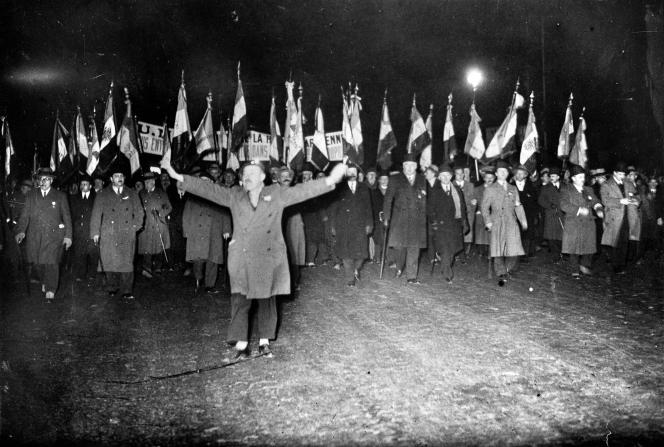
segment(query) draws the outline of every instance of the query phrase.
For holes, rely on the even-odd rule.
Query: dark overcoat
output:
[[[562,221],[564,216],[560,208],[560,191],[551,183],[549,183],[542,187],[538,199],[538,203],[544,211],[544,229],[543,238],[547,240],[562,240]],[[560,187],[563,188],[563,183],[560,181]]]
[[[172,207],[172,211],[167,217],[167,223],[169,230],[171,249],[176,253],[182,253],[185,249],[185,244],[183,232],[182,221],[184,207],[188,198],[188,194],[183,194],[182,196],[178,193],[176,185],[170,185],[167,191],[168,197]]]
[[[477,200],[475,189],[475,185],[471,182],[465,180],[462,186],[460,186],[454,181],[455,186],[459,187],[463,193],[465,202],[466,216],[466,220],[468,225],[471,230],[464,234],[464,242],[468,243],[472,243],[474,239],[474,233],[472,230],[474,226],[475,214],[479,201],[474,205],[471,203],[473,199]]]
[[[401,173],[390,177],[389,183],[384,199],[383,208],[384,216],[389,224],[388,246],[398,248],[412,247],[419,248],[425,248],[427,244],[426,211],[426,180],[417,173],[412,186],[405,175]]]
[[[192,262],[204,260],[220,264],[224,264],[224,252],[223,233],[231,233],[231,219],[229,214],[223,212],[225,208],[200,197],[190,196],[185,205],[182,220],[183,231],[186,239],[186,261]]]
[[[96,195],[90,223],[90,238],[99,235],[100,257],[104,271],[109,272],[132,272],[136,245],[136,234],[142,227],[144,221],[145,213],[138,194],[131,188],[124,186],[121,194],[116,194],[113,187],[109,185]]]
[[[170,235],[167,222],[167,217],[173,209],[167,194],[160,188],[155,188],[151,193],[145,189],[140,191],[139,195],[145,211],[145,219],[143,229],[138,234],[138,252],[141,254],[157,254],[162,252],[163,248],[167,249],[170,248]],[[161,244],[160,235],[163,240],[164,247]]]
[[[43,198],[41,189],[36,188],[27,194],[25,205],[21,213],[15,233],[25,233],[26,254],[28,262],[39,264],[59,264],[63,249],[63,240],[67,238],[71,239],[73,234],[70,211],[66,194],[53,188],[50,189],[47,195]]]
[[[374,223],[372,236],[375,242],[382,246],[384,239],[384,233],[385,229],[381,220],[381,216],[383,212],[384,194],[378,186],[370,190],[372,201],[372,207]],[[375,256],[378,258],[382,254],[378,252]]]
[[[343,259],[366,259],[369,254],[368,235],[365,228],[372,229],[374,224],[371,203],[370,191],[367,185],[356,181],[356,189],[354,194],[350,189],[346,181],[338,186],[339,194],[330,208],[330,219],[332,227],[336,233],[335,254]]]
[[[93,240],[90,237],[90,221],[95,198],[95,193],[92,189],[88,194],[88,198],[84,199],[81,192],[69,197],[73,229],[73,243],[72,248],[74,253],[88,253],[89,251],[96,250]]]
[[[475,212],[474,227],[473,231],[474,235],[474,243],[480,245],[490,245],[490,235],[486,228],[484,219],[482,215],[481,206],[485,192],[488,187],[483,183],[475,188],[475,197],[477,198],[478,204]]]
[[[447,253],[454,254],[462,250],[464,242],[464,233],[468,230],[467,213],[466,203],[464,197],[462,189],[453,183],[451,185],[457,193],[460,200],[459,219],[455,215],[457,211],[451,194],[449,195],[444,191],[441,182],[436,180],[433,186],[428,185],[427,206],[427,218],[429,227],[429,231],[435,232],[438,246],[436,248],[442,250]]]
[[[521,241],[519,222],[523,226],[527,225],[525,214],[519,200],[518,192],[515,186],[507,183],[505,188],[496,181],[484,191],[481,207],[485,225],[492,224],[490,235],[490,257],[508,257],[525,255]]]
[[[560,208],[564,214],[564,229],[562,239],[562,253],[580,255],[593,254],[597,251],[596,246],[596,235],[595,214],[594,210],[597,205],[601,203],[594,193],[593,189],[588,186],[583,187],[581,193],[571,184],[561,186],[560,201]],[[578,215],[579,207],[589,208],[590,212],[587,216]]]
[[[228,269],[232,292],[244,295],[250,299],[262,299],[290,293],[290,277],[286,247],[282,231],[282,219],[284,208],[330,191],[334,188],[326,184],[324,178],[286,188],[276,185],[264,186],[261,190],[256,208],[252,206],[247,192],[239,188],[225,188],[185,174],[183,183],[185,190],[223,206],[230,208],[233,224],[233,237],[228,246]]]
[[[301,214],[304,225],[305,236],[306,244],[319,244],[325,242],[325,224],[324,220],[325,212],[325,205],[318,196],[317,198],[311,199],[301,204]]]
[[[538,202],[539,194],[537,189],[533,183],[527,178],[525,180],[523,191],[519,191],[514,180],[514,184],[518,192],[520,200],[524,210],[528,224],[529,229],[535,230],[535,226],[537,223],[537,219],[540,209]]]

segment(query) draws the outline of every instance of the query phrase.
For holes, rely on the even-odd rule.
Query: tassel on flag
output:
[[[270,156],[270,164],[273,166],[279,166],[279,161],[283,159],[283,148],[284,144],[280,129],[276,115],[276,111],[275,98],[273,93],[270,112],[270,134],[271,136],[269,158]]]
[[[510,106],[506,117],[501,125],[493,137],[486,150],[484,155],[487,160],[493,160],[499,158],[506,158],[516,151],[517,110],[523,107],[525,100],[523,96],[518,93],[518,88],[521,83],[517,80],[516,86]]]
[[[321,99],[319,95],[319,102],[315,114],[315,121],[316,125],[311,150],[311,162],[318,170],[323,171],[325,170],[329,163],[329,156],[327,148],[322,110],[320,104]]]
[[[104,119],[104,123],[102,137],[100,145],[100,152],[112,141],[116,134],[116,128],[114,116],[113,97],[112,92],[114,84],[112,81],[111,83],[105,109]]]
[[[538,151],[539,141],[538,131],[536,125],[536,121],[533,109],[534,96],[534,92],[531,92],[530,97],[529,112],[528,119],[525,131],[525,136],[521,148],[519,160],[520,164],[527,168],[529,172],[533,172],[536,167],[536,152]]]
[[[470,108],[470,117],[471,117],[464,149],[464,153],[469,155],[477,160],[479,160],[484,155],[485,149],[485,145],[482,136],[482,132],[480,127],[481,117],[477,114],[475,104],[473,103]]]
[[[205,161],[216,161],[217,156],[215,151],[216,149],[215,145],[213,124],[212,117],[212,93],[209,92],[206,99],[207,103],[207,107],[204,115],[196,131],[194,136],[196,143],[196,150],[197,154],[207,153],[201,158]]]
[[[427,169],[432,163],[432,124],[433,104],[430,104],[429,114],[425,123],[425,126],[429,135],[430,141],[429,143],[423,150],[419,161],[420,167],[423,171]]]
[[[5,174],[5,179],[10,175],[11,171],[11,161],[13,156],[15,152],[10,132],[9,125],[7,120],[4,116],[0,118],[2,121],[2,126],[0,126],[1,133],[4,140],[5,152],[4,168]]]
[[[377,162],[383,170],[388,170],[392,164],[391,153],[393,149],[398,145],[392,128],[386,99],[387,97],[387,89],[385,93],[381,116],[381,121],[379,135],[379,139],[377,147]]]
[[[568,104],[565,115],[565,120],[562,127],[559,138],[557,153],[558,158],[564,158],[568,157],[570,152],[571,146],[571,139],[574,132],[573,117],[571,108],[573,100],[573,95],[574,94],[570,93]]]
[[[234,108],[232,126],[232,134],[230,151],[237,154],[239,150],[244,145],[248,127],[246,112],[246,105],[243,92],[242,84],[240,78],[240,63],[238,63],[238,68],[237,72],[238,76],[238,84]],[[249,158],[247,153],[245,153],[245,161]]]
[[[88,175],[92,175],[96,168],[99,162],[100,152],[100,144],[96,127],[95,120],[95,113],[97,109],[93,108],[93,113],[90,120],[90,133],[89,156],[87,162],[87,166],[86,171]]]
[[[411,125],[407,147],[407,152],[416,155],[421,154],[425,147],[431,143],[431,139],[426,127],[423,119],[416,106],[416,98],[414,94],[411,112]]]
[[[579,118],[579,126],[576,132],[574,145],[569,156],[569,161],[586,169],[588,161],[587,153],[588,147],[585,133],[587,126],[583,113],[585,112],[585,106]]]
[[[444,160],[445,162],[449,162],[453,161],[457,154],[457,149],[455,133],[453,124],[452,103],[453,96],[451,92],[448,96],[448,102],[445,122],[443,134]]]
[[[351,97],[350,124],[353,143],[353,152],[349,153],[349,161],[361,166],[364,160],[363,139],[360,112],[362,110],[361,99],[358,94],[359,86],[356,84],[354,93]]]
[[[342,141],[343,155],[348,157],[350,161],[354,151],[353,135],[350,121],[351,107],[349,103],[349,100],[347,95],[344,91],[342,86],[342,99],[343,103],[342,120]]]
[[[140,169],[139,146],[135,123],[131,111],[131,102],[129,97],[129,93],[127,88],[124,89],[125,95],[126,113],[117,136],[117,142],[120,152],[124,154],[130,162],[131,172],[132,175]]]
[[[303,89],[300,83],[299,90],[300,94],[297,101],[296,125],[294,133],[292,135],[291,142],[288,151],[288,155],[287,166],[296,172],[299,172],[303,166],[305,159],[305,157],[303,123],[304,119],[302,107],[302,103]]]
[[[64,139],[69,136],[69,133],[60,121],[58,112],[56,116],[56,120],[54,126],[51,154],[49,166],[53,172],[57,172],[60,168],[61,163],[64,160],[68,153],[67,145]]]

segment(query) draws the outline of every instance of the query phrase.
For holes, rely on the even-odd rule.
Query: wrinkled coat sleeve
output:
[[[135,193],[131,195],[132,199],[133,211],[133,221],[134,231],[137,232],[143,227],[143,223],[145,218],[145,211],[141,201],[138,194]]]
[[[315,180],[305,183],[301,183],[289,188],[285,188],[282,192],[284,206],[288,206],[299,203],[311,198],[321,195],[334,189],[334,186],[328,186],[325,178]]]
[[[223,206],[230,207],[232,196],[232,189],[208,182],[192,176],[184,175],[184,180],[183,184],[184,190]]]
[[[61,211],[61,215],[62,221],[65,226],[65,234],[64,238],[70,239],[71,240],[73,236],[73,230],[70,210],[67,198],[66,196],[59,200]]]

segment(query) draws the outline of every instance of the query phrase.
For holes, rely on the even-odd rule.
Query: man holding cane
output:
[[[248,357],[248,330],[251,305],[256,300],[258,307],[259,355],[272,356],[268,341],[276,336],[277,318],[276,295],[290,295],[289,265],[282,230],[282,216],[284,208],[331,191],[347,172],[345,163],[337,164],[328,177],[286,188],[276,185],[264,186],[265,168],[259,161],[252,161],[245,164],[239,172],[243,188],[225,188],[192,176],[179,174],[173,169],[168,158],[163,158],[162,165],[172,178],[183,183],[185,191],[202,197],[220,205],[230,208],[233,219],[233,238],[228,245],[228,269],[231,286],[231,320],[227,339],[229,343],[234,343],[234,361]]]

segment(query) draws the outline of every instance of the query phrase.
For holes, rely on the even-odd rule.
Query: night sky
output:
[[[204,113],[207,90],[213,91],[216,127],[220,105],[225,120],[232,108],[236,87],[236,66],[240,60],[250,128],[268,132],[270,97],[274,88],[282,131],[285,117],[285,81],[292,70],[294,82],[303,84],[305,114],[309,119],[307,135],[313,133],[313,115],[320,94],[328,132],[341,129],[340,85],[359,84],[364,109],[362,115],[367,162],[374,161],[382,100],[385,88],[399,148],[394,158],[398,160],[407,140],[412,97],[415,92],[420,113],[426,118],[430,102],[434,105],[434,151],[440,150],[447,94],[454,93],[455,128],[460,148],[465,140],[472,92],[465,80],[466,69],[477,65],[487,77],[477,92],[477,108],[485,126],[498,126],[504,117],[518,77],[524,97],[535,90],[535,108],[542,135],[544,122],[549,139],[543,155],[545,162],[553,157],[569,94],[573,91],[575,121],[585,105],[591,165],[608,164],[619,157],[645,166],[662,144],[652,116],[646,81],[644,0],[587,1],[425,0],[407,2],[359,0],[335,1],[189,1],[179,0],[113,1],[5,1],[2,14],[0,108],[6,111],[19,156],[29,161],[35,141],[42,151],[42,165],[47,163],[56,109],[69,128],[77,104],[87,117],[96,103],[99,132],[109,81],[115,80],[116,119],[124,112],[121,88],[130,89],[134,113],[140,120],[161,124],[166,116],[173,123],[181,71],[185,71],[191,123],[194,129]],[[524,125],[528,114],[524,108],[519,119]],[[543,62],[546,93],[543,97]]]

